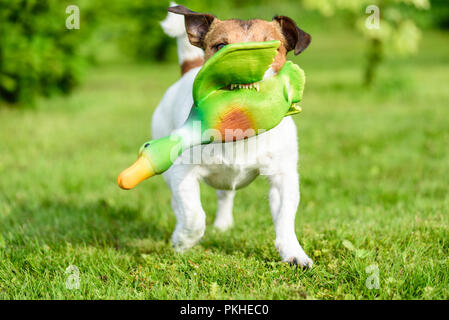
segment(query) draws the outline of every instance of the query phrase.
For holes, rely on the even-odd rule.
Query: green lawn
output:
[[[410,59],[392,60],[381,69],[381,83],[371,92],[361,88],[360,81],[364,44],[355,34],[316,34],[309,50],[294,59],[306,70],[307,80],[302,113],[294,117],[298,127],[300,146],[301,199],[296,222],[296,230],[301,243],[316,265],[311,270],[301,271],[281,262],[274,246],[274,232],[267,198],[268,184],[262,177],[237,193],[234,210],[236,227],[223,234],[212,228],[216,206],[215,191],[203,184],[202,196],[208,227],[201,243],[182,256],[171,249],[170,236],[176,224],[170,205],[170,193],[161,177],[155,177],[131,191],[122,191],[116,184],[116,175],[134,160],[139,147],[149,136],[151,114],[166,88],[179,77],[178,65],[108,65],[92,69],[83,85],[73,95],[40,101],[37,110],[0,109],[0,299],[202,299],[449,299],[449,47],[448,34],[425,33],[421,54]],[[80,290],[66,289],[66,267],[73,264],[79,269]],[[377,265],[379,272],[379,288],[367,289],[365,282]]]

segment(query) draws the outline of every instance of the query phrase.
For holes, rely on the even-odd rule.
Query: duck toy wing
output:
[[[223,142],[234,141],[250,137],[271,129],[280,123],[284,117],[302,111],[297,104],[301,100],[305,83],[305,76],[303,70],[294,63],[287,61],[277,75],[270,77],[265,76],[277,53],[281,41],[277,41],[237,43],[226,45],[211,57],[203,66],[194,80],[192,95],[194,104],[188,118],[183,126],[173,132],[170,136],[144,143],[140,149],[138,160],[130,167],[122,172],[117,179],[119,186],[124,189],[131,189],[144,180],[156,174],[160,174],[167,170],[184,150],[196,145],[214,142]]]

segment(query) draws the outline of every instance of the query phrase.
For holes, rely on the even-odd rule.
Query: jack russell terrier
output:
[[[313,263],[301,247],[296,237],[294,222],[300,197],[297,167],[298,155],[296,127],[291,117],[285,117],[278,126],[258,136],[234,142],[223,143],[233,152],[214,154],[210,162],[191,163],[179,160],[163,175],[172,193],[172,207],[178,221],[171,239],[175,250],[183,253],[197,243],[204,234],[206,217],[200,201],[200,179],[217,190],[218,206],[214,226],[223,232],[233,225],[233,202],[235,190],[247,186],[259,175],[266,173],[270,184],[269,201],[276,234],[275,245],[283,261],[302,267],[311,267]],[[265,74],[264,78],[272,77],[280,70],[286,61],[286,53],[294,49],[295,56],[306,49],[311,40],[310,35],[298,28],[293,20],[284,16],[276,16],[270,22],[257,19],[245,21],[235,19],[227,20],[220,20],[211,14],[194,12],[185,7],[172,4],[166,19],[160,24],[168,35],[177,39],[177,48],[182,77],[166,91],[152,118],[152,137],[156,139],[166,136],[184,124],[193,105],[192,86],[201,65],[226,44],[243,42],[281,40],[281,45],[271,67]],[[244,150],[254,139],[259,139],[256,150],[245,155],[243,162],[237,150]],[[201,152],[208,146],[198,146],[191,149]],[[242,89],[251,86],[241,85]]]

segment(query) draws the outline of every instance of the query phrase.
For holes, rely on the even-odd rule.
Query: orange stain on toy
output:
[[[246,138],[255,134],[253,126],[252,120],[248,113],[243,110],[239,108],[234,107],[225,112],[220,116],[220,120],[216,127],[220,133],[223,141],[234,141]]]

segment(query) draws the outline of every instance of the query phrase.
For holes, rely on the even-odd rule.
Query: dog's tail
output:
[[[183,74],[194,68],[203,65],[203,50],[199,48],[192,45],[189,41],[186,31],[185,27],[184,16],[168,12],[167,17],[160,23],[163,30],[168,36],[176,38],[177,42],[177,47],[178,57],[179,63],[181,67],[181,73]],[[177,4],[171,1],[170,6],[176,6]]]

